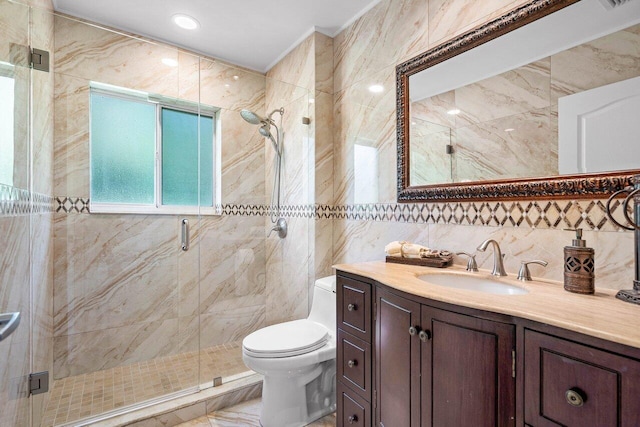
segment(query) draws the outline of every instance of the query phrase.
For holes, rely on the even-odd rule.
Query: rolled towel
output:
[[[391,242],[385,246],[385,252],[387,256],[391,256],[400,257],[402,256],[402,246],[408,242],[402,241],[394,241],[392,242]]]
[[[427,255],[432,251],[428,248],[417,244],[405,243],[402,247],[402,256],[406,258],[423,258],[429,256]]]

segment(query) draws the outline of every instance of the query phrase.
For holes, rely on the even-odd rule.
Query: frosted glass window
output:
[[[213,213],[215,178],[220,172],[214,170],[215,134],[217,111],[214,107],[201,106],[207,113],[198,115],[199,104],[91,82],[91,133],[90,137],[91,175],[91,211],[99,213],[139,213],[184,214]]]
[[[3,99],[0,103],[0,184],[13,185],[14,165],[14,107],[15,100],[14,79],[10,77],[0,75],[0,99]]]
[[[213,206],[213,118],[199,115],[193,113],[162,108],[162,205],[196,206]],[[198,142],[198,130],[201,135]],[[200,180],[197,178],[200,169]]]
[[[91,98],[91,201],[98,203],[153,204],[155,196],[155,173],[154,169],[155,149],[155,106],[152,104],[112,97],[97,93],[92,93]]]

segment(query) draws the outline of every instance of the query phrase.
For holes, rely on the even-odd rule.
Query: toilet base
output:
[[[334,358],[311,367],[305,372],[297,372],[296,376],[284,375],[265,375],[264,379],[262,397],[262,405],[260,417],[260,423],[262,427],[299,427],[304,426],[336,410],[336,364]]]

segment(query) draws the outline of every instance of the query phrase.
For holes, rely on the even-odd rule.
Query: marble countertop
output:
[[[496,278],[483,269],[476,273],[467,272],[464,268],[456,266],[440,269],[374,261],[349,264],[339,264],[332,266],[337,270],[364,276],[388,286],[407,293],[447,303],[514,316],[547,324],[630,346],[640,348],[640,306],[615,299],[616,290],[597,289],[595,295],[581,295],[564,291],[562,283],[543,280],[524,282],[516,280],[516,275],[511,272],[499,281],[526,289],[529,293],[521,295],[499,295],[476,291],[450,288],[431,284],[417,278],[417,276],[436,273],[460,274]]]

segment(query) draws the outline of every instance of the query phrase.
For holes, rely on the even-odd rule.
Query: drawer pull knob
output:
[[[354,422],[358,422],[358,417],[356,415],[352,415],[348,417],[348,420],[349,424],[353,424]]]
[[[576,389],[570,389],[566,391],[565,396],[568,403],[573,406],[578,407],[582,407],[586,399],[582,394],[580,390]]]
[[[409,330],[409,334],[412,336],[416,335],[418,332],[418,328],[417,328],[414,326],[410,326]]]
[[[357,309],[357,305],[352,303],[350,303],[349,305],[348,303],[347,310],[351,312],[352,311],[356,311]]]
[[[347,364],[349,368],[352,368],[358,365],[357,360],[349,360],[347,363]]]
[[[423,330],[421,331],[420,331],[418,335],[420,340],[424,342],[425,342],[431,339],[431,334],[429,331]]]

